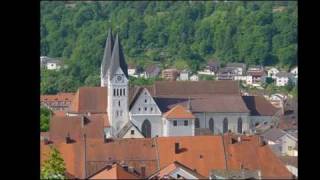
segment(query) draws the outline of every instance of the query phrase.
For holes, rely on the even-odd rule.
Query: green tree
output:
[[[49,156],[47,160],[44,163],[41,168],[41,179],[65,179],[65,174],[66,170],[64,161],[59,151],[55,148],[51,147],[51,151]]]
[[[52,113],[53,112],[49,109],[45,107],[40,107],[40,130],[41,132],[45,132],[49,131],[49,124]]]

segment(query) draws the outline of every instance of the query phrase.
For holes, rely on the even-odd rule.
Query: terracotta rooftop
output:
[[[88,139],[89,138],[94,138],[101,139],[101,141],[104,137],[104,127],[108,127],[109,125],[107,114],[93,114],[89,116],[85,116],[85,121],[84,128],[82,128],[82,117],[80,116],[53,116],[50,122],[50,140],[55,141],[65,141],[65,138],[69,135],[70,138],[75,141],[79,141],[83,139],[83,134],[86,133]]]
[[[40,100],[43,101],[72,101],[73,97],[74,97],[75,93],[66,93],[60,92],[62,93],[59,93],[55,95],[40,95]]]
[[[108,166],[100,171],[99,171],[94,175],[88,178],[91,179],[139,179],[139,178],[131,173],[130,173],[124,169],[124,168],[117,164],[112,165],[110,169]]]
[[[195,118],[190,111],[189,111],[184,107],[180,105],[177,105],[170,110],[164,114],[164,118],[165,117],[168,119],[193,119]]]
[[[279,109],[276,108],[262,96],[242,96],[243,99],[247,107],[250,111],[252,116],[273,116]]]
[[[103,113],[106,112],[108,99],[107,98],[108,91],[106,87],[83,87],[79,88],[71,104],[70,108],[70,112],[82,113],[87,112],[99,112]]]

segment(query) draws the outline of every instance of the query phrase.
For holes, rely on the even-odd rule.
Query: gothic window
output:
[[[239,117],[238,122],[238,133],[242,133],[242,119],[243,118]]]
[[[147,111],[147,107],[145,107],[144,110]]]
[[[116,89],[112,89],[115,91],[113,91],[113,95],[116,96]]]
[[[122,89],[120,89],[120,96],[122,96]]]
[[[147,119],[146,118],[142,124],[142,128],[140,129],[142,129],[142,133],[146,138],[150,138],[151,136],[151,124],[149,120]]]
[[[118,102],[118,106],[120,107],[120,99]]]
[[[119,96],[119,89],[117,89],[117,96]]]
[[[123,96],[125,96],[125,89],[123,89]]]
[[[195,128],[200,128],[200,125],[199,118],[196,118],[195,121]]]
[[[210,118],[209,121],[209,129],[210,129],[213,134],[214,132],[214,122],[213,118]]]
[[[228,130],[228,119],[226,118],[224,118],[223,123],[223,133],[226,133]]]

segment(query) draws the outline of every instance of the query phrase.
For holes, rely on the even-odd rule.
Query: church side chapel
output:
[[[58,133],[50,132],[50,134],[60,136],[68,135],[75,139],[77,138],[77,131],[85,131],[88,137],[104,137],[105,139],[120,138],[150,138],[158,136],[192,136],[208,134],[222,134],[230,131],[237,134],[253,134],[256,123],[272,123],[278,110],[263,98],[255,101],[258,98],[252,98],[242,97],[239,88],[238,82],[234,81],[223,80],[211,81],[156,81],[152,86],[129,86],[128,67],[126,63],[119,37],[118,35],[114,36],[110,30],[109,30],[100,71],[101,83],[101,87],[80,87],[76,93],[68,110],[63,115],[59,114],[53,116],[50,125],[52,131],[59,131],[52,128],[64,127],[63,133]]]

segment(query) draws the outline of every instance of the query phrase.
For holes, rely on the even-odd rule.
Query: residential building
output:
[[[236,75],[244,75],[246,71],[246,65],[243,63],[229,63],[225,66],[228,68],[236,69],[235,70]]]
[[[280,72],[277,68],[273,67],[271,67],[271,68],[267,70],[267,76],[273,79],[276,79],[276,74],[278,74]]]
[[[180,73],[179,80],[182,81],[188,81],[191,73],[190,71],[185,69],[186,70],[181,71]]]
[[[68,110],[69,106],[70,106],[72,101],[75,94],[76,93],[68,93],[60,92],[60,93],[53,95],[41,95],[40,98],[41,105],[46,107],[54,111],[64,111]]]
[[[62,61],[57,59],[46,57],[48,56],[41,56],[40,59],[41,63],[41,67],[42,67],[49,70],[59,70],[62,66]]]
[[[247,79],[246,83],[249,85],[256,86],[260,86],[262,82],[263,83],[265,82],[266,74],[263,68],[261,67],[251,67],[253,68],[249,68],[247,72]]]
[[[220,63],[218,61],[214,60],[209,60],[206,67],[209,71],[216,73],[215,74],[219,71],[220,67]]]
[[[290,82],[288,81],[292,81],[294,84],[293,75],[290,73],[284,72],[280,72],[276,74],[276,86],[285,86]]]
[[[133,65],[129,65],[128,68],[128,75],[131,76],[136,76],[136,66]]]
[[[190,76],[190,81],[199,81],[199,76],[196,74],[194,74]]]
[[[293,74],[294,77],[297,78],[298,78],[298,67],[297,66],[295,67],[292,69],[291,69],[290,73]]]
[[[166,80],[168,80],[175,81],[179,75],[179,71],[176,69],[164,69],[162,72],[162,78]]]
[[[227,68],[223,68],[219,70],[217,77],[218,80],[234,80],[234,75],[235,77],[238,73],[236,69],[232,67],[225,67]]]
[[[151,78],[159,76],[159,75],[161,71],[159,66],[154,64],[147,66],[144,73],[143,74],[144,77],[147,78]]]

